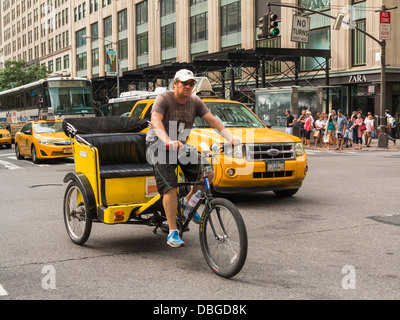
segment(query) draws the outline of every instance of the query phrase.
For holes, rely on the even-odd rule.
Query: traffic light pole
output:
[[[386,124],[385,119],[384,106],[386,102],[386,40],[381,41],[376,38],[370,34],[362,30],[348,22],[343,21],[342,23],[345,24],[369,37],[380,45],[381,49],[381,75],[380,98],[380,109],[379,126],[378,147],[382,148],[386,148],[388,145],[388,139],[386,135]],[[337,18],[328,14],[299,6],[268,2],[267,5],[269,8],[269,12],[271,6],[285,7],[290,8],[296,9],[301,11],[305,11],[317,14],[322,15],[331,19],[336,20]],[[387,8],[384,4],[379,11],[385,11],[398,8],[396,7],[391,8]]]

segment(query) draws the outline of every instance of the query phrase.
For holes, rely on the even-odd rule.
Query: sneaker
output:
[[[200,224],[201,218],[201,216],[197,211],[194,215],[192,220],[197,224]],[[184,196],[181,200],[181,206],[184,211],[186,207],[187,206],[183,203],[185,203],[185,198]]]
[[[167,244],[168,244],[172,247],[179,247],[185,244],[184,243],[181,239],[180,239],[178,231],[174,230],[176,231],[172,231],[168,236],[167,240]]]

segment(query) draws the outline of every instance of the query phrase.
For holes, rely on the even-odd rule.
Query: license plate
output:
[[[64,148],[63,151],[64,154],[67,154],[72,153],[72,148]]]
[[[285,171],[285,162],[283,161],[267,161],[267,172],[280,172]]]

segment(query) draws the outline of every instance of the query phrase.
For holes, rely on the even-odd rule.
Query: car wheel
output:
[[[24,158],[25,157],[21,155],[20,152],[18,144],[15,144],[15,150],[16,158],[19,160],[23,160]]]
[[[7,144],[6,147],[8,149],[10,149],[11,148],[11,144]]]
[[[40,162],[37,157],[37,154],[36,149],[34,145],[33,144],[31,149],[32,159],[33,163],[38,164]]]

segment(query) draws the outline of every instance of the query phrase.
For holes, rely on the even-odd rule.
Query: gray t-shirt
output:
[[[185,143],[188,138],[195,119],[197,117],[202,117],[207,114],[209,110],[200,98],[194,95],[190,95],[185,104],[179,104],[175,99],[172,91],[168,91],[158,95],[152,107],[152,113],[156,112],[164,116],[162,121],[167,133],[171,140],[178,140]],[[155,141],[157,137],[151,125],[147,134],[146,141],[151,142]]]
[[[337,130],[342,133],[347,124],[347,118],[344,116],[338,118],[337,126]]]

